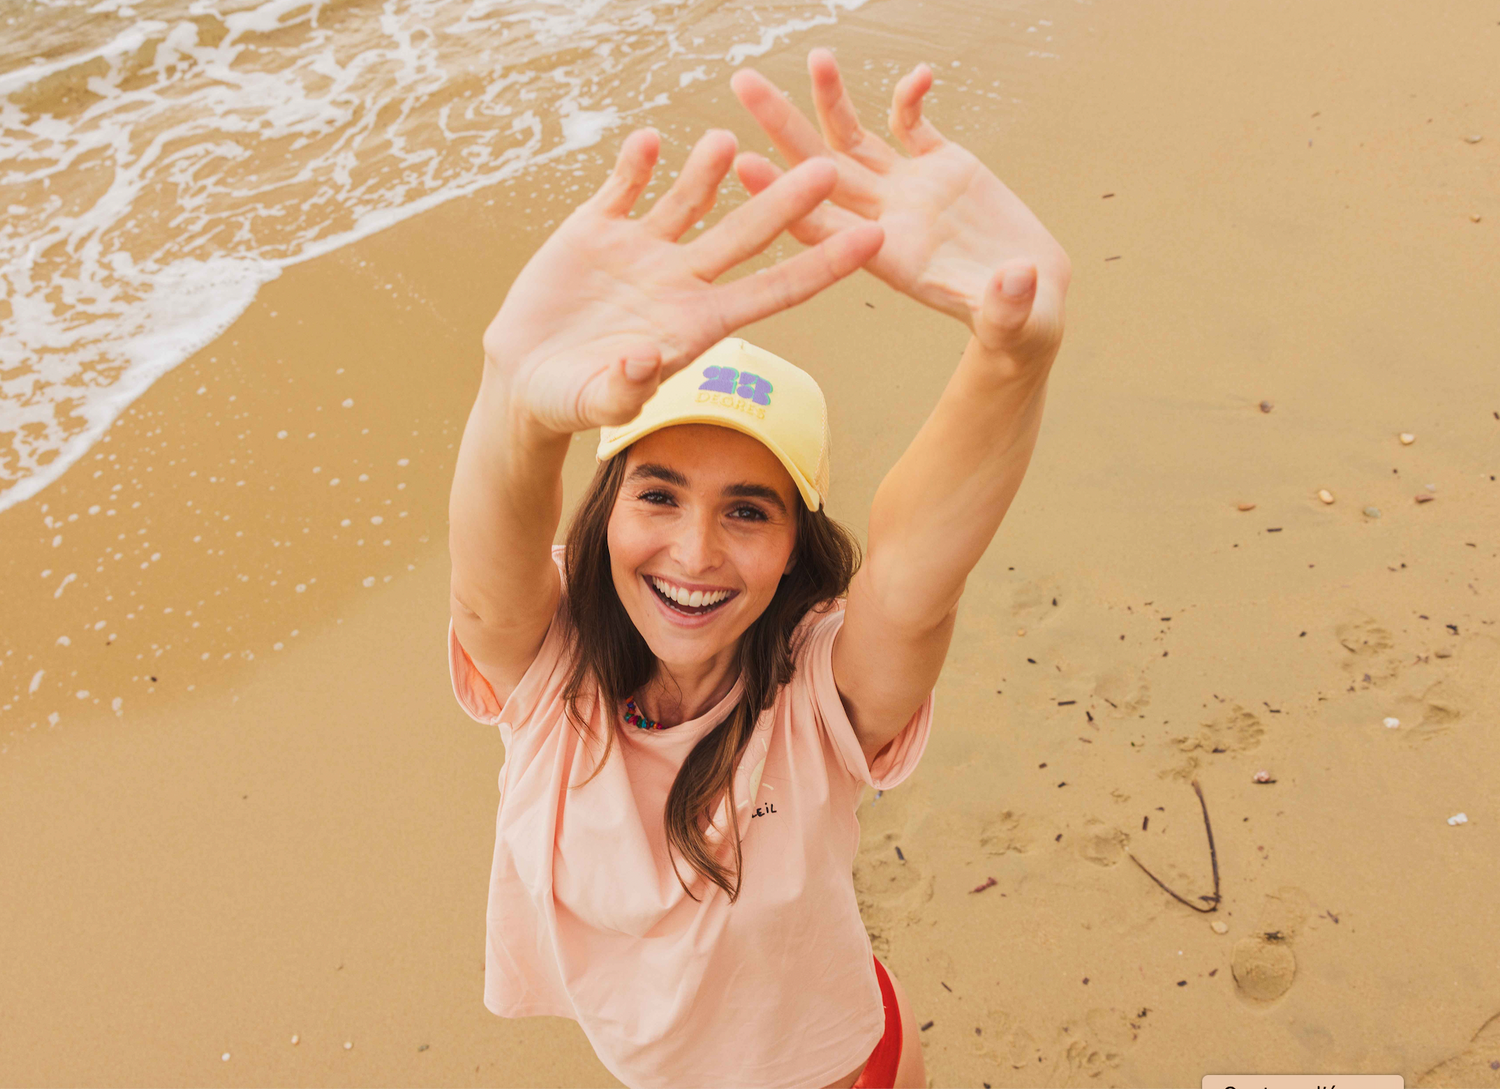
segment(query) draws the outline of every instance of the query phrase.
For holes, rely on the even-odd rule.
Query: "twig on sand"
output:
[[[1217,863],[1216,851],[1206,804],[1201,788],[1195,778],[1191,783],[1201,805],[1210,854],[1214,886],[1213,895],[1202,895],[1198,898],[1209,903],[1210,907],[1202,907],[1181,896],[1166,885],[1127,850],[1125,852],[1136,865],[1161,888],[1179,902],[1199,913],[1211,913],[1217,910],[1220,900],[1220,878]]]

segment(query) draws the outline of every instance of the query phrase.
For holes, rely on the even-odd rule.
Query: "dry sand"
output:
[[[916,1002],[933,1085],[1196,1085],[1208,1071],[1387,1071],[1420,1085],[1500,1085],[1500,790],[1500,569],[1500,353],[1495,320],[1500,193],[1499,17],[1491,3],[1057,6],[1048,57],[1013,74],[990,58],[1036,40],[990,5],[878,0],[758,64],[805,101],[802,59],[811,43],[857,58],[925,59],[992,76],[1020,104],[940,93],[932,113],[1029,201],[1074,257],[1071,323],[1031,476],[967,593],[930,747],[914,780],[860,810],[865,833],[856,880],[872,939]],[[0,1082],[7,1084],[613,1084],[571,1022],[494,1019],[480,1004],[484,906],[501,744],[454,706],[445,677],[445,504],[455,442],[476,385],[479,333],[543,229],[579,193],[516,187],[451,204],[283,276],[223,339],[156,384],[58,484],[0,516],[0,675],[8,703],[0,718]],[[963,345],[963,330],[862,277],[748,334],[818,373],[834,406],[835,514],[860,528],[878,478],[920,423]],[[724,87],[672,108],[669,156],[706,124],[729,125],[763,148]],[[1212,817],[1222,902],[1210,916],[1173,901],[1125,853],[1195,902],[1214,888],[1194,778]],[[589,472],[588,441],[579,440],[569,487]],[[859,91],[872,124],[884,105]]]

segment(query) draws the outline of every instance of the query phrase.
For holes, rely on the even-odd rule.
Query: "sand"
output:
[[[864,806],[856,883],[873,942],[916,1003],[932,1085],[1194,1085],[1213,1072],[1396,1072],[1418,1085],[1500,1085],[1499,877],[1500,657],[1500,404],[1494,312],[1500,108],[1490,90],[1500,27],[1491,6],[1326,4],[1057,6],[1044,56],[1013,74],[991,58],[1030,45],[1023,20],[987,5],[880,0],[757,64],[804,100],[803,56],[816,43],[850,57],[951,62],[1001,81],[1004,100],[941,93],[932,114],[1028,200],[1074,258],[1069,328],[1035,461],[996,542],[970,580],[927,754],[913,780]],[[283,275],[224,337],[152,387],[60,482],[0,516],[0,859],[0,1084],[615,1084],[569,1021],[496,1019],[481,1006],[484,910],[501,744],[454,705],[445,673],[445,509],[455,443],[478,380],[478,336],[525,257],[577,193],[516,185],[447,205]],[[861,529],[875,485],[929,409],[966,339],[959,326],[860,277],[746,334],[815,370],[831,397],[836,448],[832,513]],[[667,155],[709,123],[765,147],[722,86],[671,109]],[[1221,901],[1210,915],[1173,900],[1130,857],[1200,907],[1215,885],[1195,780],[1212,822]],[[591,467],[583,438],[567,477],[573,495]],[[884,113],[877,95],[856,91],[872,122]]]

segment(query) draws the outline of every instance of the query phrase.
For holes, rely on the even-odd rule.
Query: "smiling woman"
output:
[[[487,331],[481,387],[460,447],[451,500],[452,616],[447,643],[454,693],[472,717],[498,727],[506,749],[489,904],[485,1003],[500,1016],[557,1015],[578,1019],[603,1063],[626,1084],[644,1086],[925,1086],[914,1015],[898,983],[872,955],[851,880],[862,788],[892,788],[914,771],[931,731],[932,699],[966,577],[992,538],[1022,479],[1037,437],[1069,273],[1067,258],[1027,208],[973,155],[942,137],[920,113],[932,74],[922,65],[896,86],[890,125],[910,158],[860,128],[830,54],[808,58],[823,135],[754,71],[736,73],[734,90],[793,165],[786,173],[749,154],[735,164],[752,198],[687,243],[678,241],[711,207],[736,151],[731,134],[711,131],[698,142],[671,188],[641,217],[629,214],[651,178],[659,140],[649,129],[627,137],[612,176],[531,258]],[[971,341],[934,412],[876,492],[864,566],[856,540],[823,512],[829,484],[828,410],[816,381],[797,365],[726,333],[799,302],[860,267],[969,326]],[[559,547],[550,547],[561,518],[561,467],[574,433],[599,426],[598,470]],[[755,275],[714,287],[713,281],[786,231],[813,248]]]

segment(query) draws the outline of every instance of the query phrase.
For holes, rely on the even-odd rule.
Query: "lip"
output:
[[[689,591],[700,590],[707,592],[728,589],[724,587],[718,587],[700,584],[694,585],[666,579],[662,576],[643,574],[641,578],[646,590],[647,594],[661,614],[671,623],[681,628],[695,628],[705,626],[719,617],[730,602],[739,595],[739,591],[730,590],[731,596],[711,612],[696,616],[691,616],[677,612],[665,603],[650,581],[654,577],[659,577]]]

